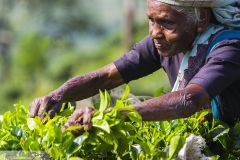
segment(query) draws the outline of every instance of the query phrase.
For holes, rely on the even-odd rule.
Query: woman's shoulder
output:
[[[211,36],[209,40],[210,41],[209,44],[209,48],[211,49],[219,43],[226,40],[240,40],[240,30],[227,28],[224,28],[220,30]]]
[[[238,39],[226,39],[221,41],[212,49],[207,58],[208,59],[212,58],[216,58],[221,60],[223,61],[227,61],[234,62],[240,64],[240,38]]]
[[[207,51],[209,55],[208,57],[212,57],[215,56],[220,55],[224,57],[228,57],[235,56],[239,57],[240,55],[240,30],[225,28],[223,29],[211,37],[208,47],[208,51]]]

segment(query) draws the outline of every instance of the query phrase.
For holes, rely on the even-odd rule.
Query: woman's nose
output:
[[[152,25],[150,33],[151,33],[152,38],[162,38],[163,34],[163,27],[161,25],[154,23],[156,24]]]

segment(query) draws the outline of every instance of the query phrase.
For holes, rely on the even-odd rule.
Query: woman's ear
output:
[[[200,12],[199,14],[199,18],[197,22],[197,32],[201,32],[205,30],[208,26],[210,22],[212,14],[211,16],[211,10],[208,8],[202,8],[198,11]]]

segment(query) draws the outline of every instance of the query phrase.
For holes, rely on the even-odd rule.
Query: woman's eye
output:
[[[173,28],[175,25],[175,23],[171,21],[165,20],[161,22],[162,26],[167,29],[173,29]]]
[[[149,20],[150,24],[154,24],[155,22],[153,19],[149,18]]]

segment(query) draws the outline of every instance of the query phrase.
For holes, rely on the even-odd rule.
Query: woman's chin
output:
[[[169,57],[177,55],[179,53],[173,53],[169,51],[159,50],[158,48],[158,52],[161,56],[165,57]]]

